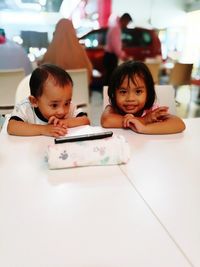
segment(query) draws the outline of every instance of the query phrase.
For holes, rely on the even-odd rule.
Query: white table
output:
[[[123,267],[151,267],[172,267],[199,266],[200,256],[196,255],[200,247],[200,224],[198,215],[200,190],[198,178],[199,169],[198,165],[199,153],[200,119],[186,120],[187,129],[184,133],[175,135],[151,136],[136,134],[130,131],[120,130],[114,130],[126,136],[131,145],[132,155],[129,164],[120,166],[88,167],[49,171],[44,158],[47,145],[53,142],[53,138],[47,137],[19,137],[9,136],[2,132],[0,138],[0,266],[5,267],[69,267]],[[180,160],[175,162],[175,158],[185,159],[181,164]],[[182,153],[187,151],[186,156]]]
[[[132,149],[132,155],[131,159],[127,165],[121,167],[133,186],[141,196],[177,245],[189,260],[193,266],[200,266],[200,118],[186,119],[186,131],[180,134],[172,135],[155,136],[135,135],[134,139],[129,130],[124,134],[129,141]]]

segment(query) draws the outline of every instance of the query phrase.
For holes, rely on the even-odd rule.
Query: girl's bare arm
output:
[[[110,105],[108,105],[104,110],[101,116],[101,123],[102,127],[109,128],[123,128],[123,124],[124,116],[121,115],[116,113]]]
[[[179,117],[171,115],[170,115],[165,119],[164,120],[146,124],[142,123],[141,121],[136,118],[134,118],[130,119],[127,125],[127,127],[131,129],[136,132],[140,133],[149,134],[169,134],[178,133],[184,131],[185,127],[185,125],[183,121]]]
[[[163,114],[161,109],[157,109],[157,111],[154,111],[153,114],[156,112],[161,111],[161,114],[157,117],[157,115],[154,117],[158,118],[154,121],[150,122],[144,118],[134,117],[133,115],[129,114],[128,114],[124,116],[116,113],[110,105],[108,105],[102,114],[101,119],[101,125],[106,128],[129,128],[136,132],[140,133],[149,134],[169,134],[176,133],[184,131],[185,127],[185,125],[183,121],[179,117],[168,114],[164,108],[164,112]],[[162,120],[161,118],[160,120],[160,115],[161,115]]]

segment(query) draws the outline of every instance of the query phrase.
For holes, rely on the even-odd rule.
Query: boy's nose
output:
[[[61,107],[57,110],[57,114],[61,116],[64,115],[62,116],[66,115],[67,111],[67,108],[63,107]]]

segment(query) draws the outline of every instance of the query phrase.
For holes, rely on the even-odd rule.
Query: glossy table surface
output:
[[[186,119],[186,132],[179,134],[158,136],[137,134],[128,130],[114,130],[114,133],[123,134],[131,145],[131,158],[127,165],[98,166],[56,170],[49,170],[45,157],[47,145],[53,143],[53,137],[21,137],[9,136],[3,130],[0,136],[0,258],[0,266],[7,267],[21,267],[26,266],[33,267],[54,266],[58,267],[71,266],[104,267],[163,266],[169,267],[200,266],[200,257],[199,253],[200,243],[200,169],[199,165],[200,129],[200,119]]]

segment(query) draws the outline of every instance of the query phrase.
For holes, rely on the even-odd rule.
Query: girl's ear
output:
[[[32,106],[34,107],[38,107],[38,103],[37,98],[31,95],[29,96],[29,100]]]

